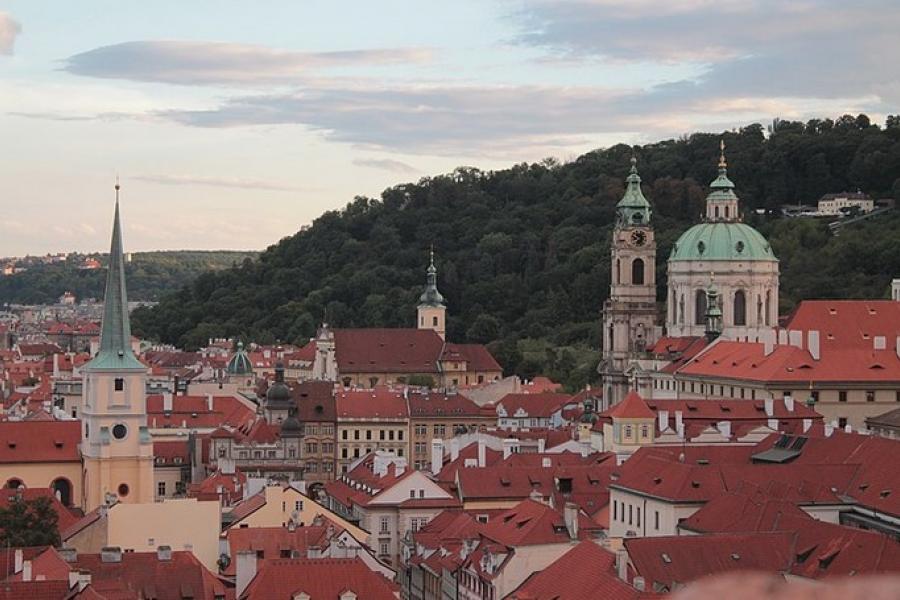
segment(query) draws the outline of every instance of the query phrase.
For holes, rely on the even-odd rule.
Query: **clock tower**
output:
[[[118,182],[116,188],[116,203],[102,319],[99,352],[83,368],[83,396],[81,409],[82,431],[81,451],[83,459],[83,509],[89,511],[104,503],[111,494],[121,502],[145,503],[154,501],[153,445],[147,426],[146,397],[146,379],[147,367],[136,358],[132,350],[118,200]]]
[[[616,217],[611,246],[611,276],[610,295],[603,307],[602,358],[598,370],[601,376],[604,391],[603,402],[608,407],[622,401],[630,388],[648,387],[650,382],[648,377],[641,377],[642,370],[638,361],[659,338],[662,329],[657,324],[656,288],[655,275],[656,243],[651,221],[652,207],[641,191],[641,181],[636,168],[636,159],[632,157],[630,173],[626,180],[626,192],[616,208]],[[637,389],[645,397],[649,397],[650,389]]]

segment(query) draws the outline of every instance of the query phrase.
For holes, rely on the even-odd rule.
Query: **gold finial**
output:
[[[719,165],[718,165],[720,169],[725,169],[727,166],[725,155],[725,144],[724,139],[720,139],[720,156]]]
[[[430,263],[433,267],[434,263],[434,246],[433,244],[434,243],[430,244]]]

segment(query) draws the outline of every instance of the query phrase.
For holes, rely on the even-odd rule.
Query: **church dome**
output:
[[[281,363],[277,363],[275,371],[275,382],[267,389],[266,396],[267,403],[271,404],[286,403],[290,402],[292,398],[290,389],[284,380],[284,367]]]
[[[777,261],[770,245],[763,235],[751,226],[738,222],[708,222],[695,225],[682,234],[674,245],[669,258],[670,261]]]
[[[238,342],[237,350],[228,363],[226,368],[228,375],[247,375],[253,373],[252,363],[248,355],[244,350],[243,342]]]

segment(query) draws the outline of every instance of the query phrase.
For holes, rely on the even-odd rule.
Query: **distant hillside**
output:
[[[126,265],[129,300],[157,300],[164,294],[178,289],[192,282],[200,274],[229,268],[255,258],[259,253],[242,251],[156,251],[133,253],[131,262]],[[88,297],[102,298],[105,284],[105,269],[84,270],[79,268],[86,258],[96,258],[105,266],[107,256],[98,254],[88,255],[69,255],[65,262],[53,264],[28,264],[26,271],[9,276],[0,277],[0,304],[13,303],[42,304],[53,303],[66,291],[72,291],[79,299]]]
[[[637,156],[645,193],[654,206],[653,222],[657,230],[659,300],[665,299],[665,264],[672,244],[702,213],[708,183],[715,177],[719,138],[726,141],[730,177],[736,184],[747,220],[768,236],[781,263],[782,312],[806,297],[879,297],[886,294],[891,276],[900,276],[900,219],[894,214],[846,229],[834,238],[823,221],[781,219],[771,214],[783,203],[813,202],[823,193],[862,189],[877,198],[900,196],[900,118],[890,117],[886,128],[873,125],[863,116],[799,123],[779,122],[770,137],[759,124],[723,134],[698,134],[634,148],[622,145],[589,153],[565,165],[551,159],[492,172],[470,168],[386,189],[380,199],[358,197],[342,210],[325,213],[309,228],[270,247],[256,259],[238,267],[201,275],[191,285],[163,298],[158,307],[134,312],[134,329],[142,334],[191,348],[213,336],[233,335],[262,342],[278,340],[302,342],[313,334],[324,313],[335,326],[412,326],[430,244],[435,244],[439,287],[449,306],[448,336],[453,341],[487,342],[507,371],[529,376],[541,371],[575,386],[590,380],[598,360],[600,310],[609,287],[609,243],[615,204],[621,198],[632,152]]]

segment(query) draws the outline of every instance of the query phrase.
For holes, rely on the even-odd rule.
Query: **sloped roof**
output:
[[[621,402],[616,404],[600,414],[601,417],[629,419],[653,419],[657,415],[649,408],[647,404],[636,391],[631,390]]]
[[[627,583],[618,578],[615,567],[615,555],[592,541],[582,541],[544,569],[536,572],[517,588],[508,598],[512,600],[582,600],[590,598],[609,600],[635,600],[646,596]]]
[[[70,462],[80,462],[81,458],[79,447],[81,439],[81,422],[77,420],[55,421],[38,421],[0,421],[0,464],[21,463]]]
[[[787,573],[793,562],[794,534],[778,532],[773,533],[725,534],[694,536],[675,536],[627,538],[623,541],[630,560],[638,574],[646,579],[648,589],[660,584],[670,591],[676,584],[685,584],[709,575],[732,571],[755,570],[776,573]]]
[[[380,386],[372,389],[346,389],[336,393],[336,406],[338,419],[378,418],[395,420],[408,418],[408,412],[407,403],[401,391]]]
[[[462,360],[466,362],[466,367],[468,371],[488,372],[502,371],[502,368],[484,345],[480,344],[468,344],[446,343],[440,359],[445,361]]]
[[[428,329],[399,328],[395,329],[380,328],[368,329],[334,329],[336,356],[339,371],[343,374],[376,372],[391,373],[437,373],[439,360],[445,343],[435,331]]]
[[[312,600],[334,600],[346,591],[354,591],[361,600],[396,600],[395,592],[396,586],[379,574],[372,571],[358,558],[344,559],[320,558],[318,559],[275,559],[262,563],[260,570],[240,598],[248,600],[269,600],[275,598],[290,598],[302,592],[307,594]]]
[[[527,499],[495,517],[482,527],[482,536],[498,543],[512,547],[568,542],[570,539],[562,513],[543,503]],[[582,514],[579,514],[579,538],[586,539],[593,532],[599,531],[601,527]]]
[[[563,406],[572,402],[572,395],[548,392],[540,393],[511,393],[506,395],[497,402],[497,407],[502,406],[508,415],[512,418],[520,409],[530,417],[548,418],[555,412],[561,410]]]
[[[410,391],[408,395],[410,418],[461,417],[470,418],[484,416],[496,419],[492,412],[484,412],[481,407],[460,393],[452,393],[424,391]]]

